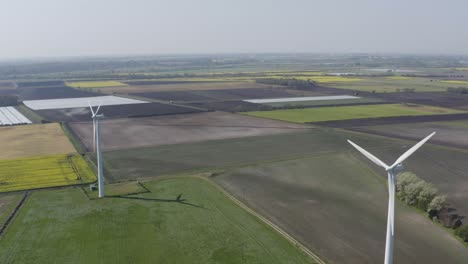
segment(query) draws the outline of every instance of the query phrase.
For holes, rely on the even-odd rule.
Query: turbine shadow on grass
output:
[[[157,202],[177,203],[190,206],[209,210],[209,209],[202,206],[187,202],[187,200],[185,199],[181,199],[182,194],[179,194],[176,199],[172,199],[152,198],[141,197],[125,196],[113,196],[112,198],[130,199],[141,200]]]

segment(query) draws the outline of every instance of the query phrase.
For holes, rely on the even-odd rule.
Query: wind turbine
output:
[[[100,133],[99,120],[105,116],[102,114],[100,114],[98,116],[98,112],[101,106],[101,103],[96,110],[97,111],[94,111],[90,103],[88,102],[92,114],[93,124],[93,144],[94,150],[97,154],[98,179],[98,183],[99,197],[100,198],[104,197],[104,183],[103,174],[102,157],[100,139]]]
[[[390,166],[386,164],[373,155],[354,143],[352,141],[348,140],[349,143],[370,160],[387,171],[388,177],[389,201],[388,206],[387,225],[386,242],[385,253],[385,257],[384,264],[393,264],[394,236],[394,226],[395,204],[395,198],[396,174],[403,169],[402,162],[408,158],[411,155],[433,136],[437,132],[434,132],[419,142],[407,151],[402,155]]]

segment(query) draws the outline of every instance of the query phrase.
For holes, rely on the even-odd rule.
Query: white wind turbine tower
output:
[[[93,124],[93,146],[94,150],[97,154],[98,179],[98,183],[99,197],[100,198],[104,197],[104,180],[103,175],[102,156],[101,149],[100,134],[99,119],[103,118],[105,116],[102,114],[98,115],[98,112],[101,106],[101,103],[96,110],[97,111],[94,111],[90,103],[88,102],[92,114]]]
[[[411,155],[433,136],[437,132],[434,132],[428,136],[408,150],[402,155],[390,166],[387,165],[383,162],[373,155],[349,140],[347,141],[360,152],[370,160],[387,171],[388,177],[389,201],[388,206],[387,225],[386,242],[385,253],[385,257],[384,264],[393,264],[394,234],[394,226],[395,204],[396,176],[397,172],[403,168],[401,163]]]

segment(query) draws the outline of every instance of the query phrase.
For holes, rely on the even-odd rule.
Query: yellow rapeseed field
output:
[[[58,155],[42,157],[14,159],[12,160],[0,160],[0,192],[14,191],[50,187],[73,185],[93,182],[96,178],[93,172],[91,171],[83,157],[77,154],[71,155]]]
[[[458,80],[445,80],[440,82],[446,83],[457,84],[468,84],[468,81]]]
[[[66,85],[70,87],[77,88],[98,88],[113,87],[124,86],[128,86],[127,84],[116,81],[84,81],[82,82],[66,82]]]
[[[389,76],[384,78],[387,78],[385,79],[394,80],[407,80],[412,79],[411,77],[403,76]]]

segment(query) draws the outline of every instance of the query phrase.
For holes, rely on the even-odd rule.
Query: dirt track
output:
[[[141,118],[115,119],[102,121],[101,131],[102,135],[103,149],[106,151],[120,149],[153,146],[194,142],[211,140],[287,133],[303,131],[312,128],[308,126],[279,121],[221,112],[209,112],[207,113],[202,113]],[[76,122],[69,125],[84,144],[88,150],[91,150],[93,142],[92,135],[92,122]]]

